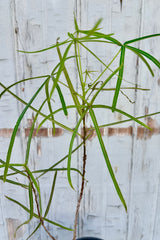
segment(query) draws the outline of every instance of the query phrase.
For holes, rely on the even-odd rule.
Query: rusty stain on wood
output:
[[[37,129],[34,129],[33,133],[33,137],[55,137],[62,136],[64,132],[64,130],[60,128],[56,128],[55,130],[55,134],[53,134],[53,129],[51,128],[42,128],[38,131],[37,135],[36,133]],[[13,128],[4,128],[2,129],[1,127],[0,132],[0,137],[5,137],[9,138],[11,137],[13,132]],[[25,137],[28,137],[30,132],[31,128],[26,128],[24,129]],[[20,130],[17,131],[17,136],[21,135],[20,134]]]
[[[7,218],[6,220],[7,224],[8,234],[8,239],[11,240],[16,240],[20,239],[23,235],[25,231],[25,227],[23,226],[17,231],[16,236],[15,238],[14,235],[14,234],[18,225],[22,224],[21,223],[18,219],[11,218]]]
[[[38,140],[37,147],[37,154],[40,158],[41,154],[41,140]]]
[[[133,134],[134,133],[137,137],[137,139],[146,139],[150,138],[154,135],[156,135],[160,133],[160,127],[157,122],[157,121],[150,117],[148,118],[147,119],[147,125],[153,130],[149,130],[143,127],[139,126],[136,128],[134,130],[132,126],[131,126],[124,128],[118,128],[106,127],[100,128],[101,135],[110,137],[113,136],[132,136]],[[42,128],[37,132],[39,133],[36,133],[37,129],[34,129],[33,133],[33,137],[58,137],[63,135],[64,134],[64,130],[61,128],[56,128],[55,130],[55,134],[53,134],[53,129],[51,128]],[[11,128],[1,128],[0,131],[0,137],[5,137],[10,138],[13,132],[13,129]],[[96,136],[96,131],[93,129],[87,129],[88,133],[90,135],[88,139],[91,140],[95,138]],[[24,129],[25,137],[28,137],[30,133],[31,128],[29,127]],[[37,152],[41,151],[40,150],[40,146],[38,144],[37,146]],[[17,136],[21,135],[20,134],[20,130],[17,131]],[[81,135],[83,135],[83,129],[81,129]]]

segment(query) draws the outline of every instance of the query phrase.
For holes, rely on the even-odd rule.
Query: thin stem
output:
[[[47,229],[45,225],[44,226],[44,221],[42,216],[41,215],[39,206],[37,194],[35,188],[31,179],[28,173],[28,178],[31,184],[32,189],[35,197],[35,201],[37,209],[37,211],[39,218],[41,224],[46,232],[50,237],[52,240],[56,240]]]
[[[90,85],[86,92],[87,92],[91,89],[92,85],[93,87],[94,85],[102,76],[106,71],[108,69],[109,69],[110,66],[118,56],[120,52],[120,49],[112,59],[110,62],[100,74],[96,79],[91,85],[91,87]],[[90,96],[89,94],[88,98]]]
[[[87,133],[86,128],[85,115],[83,118],[83,139],[82,137],[83,141],[83,168],[82,177],[81,190],[79,196],[79,198],[77,204],[75,218],[74,225],[74,229],[73,240],[76,240],[76,233],[78,218],[80,206],[83,195],[84,189],[85,176],[86,162],[87,157],[86,152],[86,135]],[[83,103],[84,105],[84,102]]]

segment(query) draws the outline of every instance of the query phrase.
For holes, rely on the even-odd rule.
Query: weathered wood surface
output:
[[[148,122],[154,129],[154,135],[144,132],[132,123],[123,125],[124,129],[119,130],[113,129],[108,130],[104,129],[104,139],[115,173],[128,205],[128,213],[126,214],[116,194],[105,165],[101,151],[97,145],[98,141],[94,135],[87,145],[88,147],[87,173],[86,177],[88,181],[85,187],[85,192],[80,212],[78,232],[79,236],[88,235],[100,237],[106,240],[159,240],[160,232],[160,166],[159,162],[160,150],[159,146],[160,140],[159,130],[160,122],[160,116],[149,118]],[[86,28],[92,27],[96,20],[102,16],[103,31],[107,33],[115,33],[119,40],[123,41],[144,35],[160,32],[160,0],[147,0],[123,1],[123,7],[121,12],[119,0],[42,0],[0,0],[0,62],[1,82],[6,86],[21,79],[50,73],[57,59],[56,51],[49,51],[39,54],[30,55],[18,53],[16,49],[31,50],[41,49],[55,43],[58,36],[63,40],[67,37],[66,32],[74,30],[73,17],[73,11],[75,12],[81,27]],[[127,92],[131,100],[136,102],[135,106],[129,102],[125,96],[121,94],[118,105],[123,109],[127,109],[128,112],[137,116],[160,110],[160,76],[159,71],[156,67],[154,80],[144,65],[132,54],[127,54],[127,66],[125,66],[125,79],[133,83],[138,83],[145,88],[151,88],[150,92]],[[21,209],[14,204],[5,199],[5,195],[17,198],[26,205],[28,204],[27,194],[18,187],[14,187],[0,182],[0,235],[2,239],[7,240],[15,239],[13,235],[17,225],[28,219],[28,215]],[[58,132],[56,138],[47,133],[42,132],[42,135],[33,139],[30,162],[33,169],[49,166],[66,154],[69,141],[71,134]],[[69,227],[73,227],[74,213],[78,194],[71,190],[67,184],[66,174],[62,173],[59,177],[53,204],[48,217]],[[13,97],[7,93],[0,101],[0,158],[5,160],[10,135],[19,113],[23,110],[23,106],[17,103]],[[28,110],[15,143],[12,161],[23,162],[26,145],[26,138],[25,129],[29,128],[32,121],[33,111]],[[34,81],[22,84],[15,88],[15,93],[27,101],[30,99],[42,80],[32,80]],[[160,38],[155,38],[138,43],[141,48],[151,53],[160,60],[159,54],[160,50]],[[50,226],[47,226],[58,240],[68,240],[72,239],[72,233]],[[43,205],[47,205],[47,197],[50,191],[50,184],[53,178],[53,173],[48,178],[44,177],[42,189]],[[36,219],[31,225],[22,227],[17,234],[16,240],[25,239],[36,226]],[[106,62],[116,53],[104,47],[95,49]],[[102,123],[123,118],[118,114],[110,115],[105,111],[102,119],[100,114],[97,119]],[[31,239],[49,239],[41,228]],[[80,165],[81,151],[73,156],[73,164]],[[73,110],[72,118],[68,121],[75,126],[76,116]],[[80,181],[74,173],[74,184],[78,188]],[[90,56],[87,55],[84,60],[90,69]],[[97,62],[92,61],[92,70],[98,70]],[[110,95],[102,94],[107,103],[111,101]],[[72,76],[76,78],[74,66],[71,66]],[[46,123],[45,128],[51,128],[50,124]],[[35,104],[39,106],[38,99]],[[57,150],[62,153],[57,155]],[[55,103],[59,104],[56,98]]]

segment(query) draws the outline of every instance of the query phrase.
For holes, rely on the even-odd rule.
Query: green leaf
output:
[[[42,211],[41,198],[41,194],[39,185],[38,178],[37,181],[34,177],[34,176],[30,170],[26,165],[25,168],[28,174],[29,178],[29,180],[33,182],[33,184],[35,187],[37,191],[39,199],[39,205],[40,213],[42,216]]]
[[[32,185],[30,181],[29,186],[29,195],[30,209],[30,220],[31,220],[33,216],[34,210],[33,198]]]
[[[34,118],[30,131],[28,139],[26,152],[25,159],[25,165],[29,164],[28,163],[30,150],[31,142],[33,134],[35,128],[35,124],[37,120],[38,116],[46,101],[46,99],[45,99],[38,110],[38,111],[35,117]]]
[[[40,189],[38,184],[32,173],[26,165],[25,167],[27,172],[34,185],[37,190],[38,194],[41,195],[40,193]]]
[[[100,18],[96,23],[92,29],[90,30],[84,31],[86,30],[82,31],[84,30],[78,30],[78,32],[86,34],[86,36],[81,38],[81,39],[85,39],[86,37],[86,39],[91,36],[94,35],[95,31],[99,29],[98,28],[102,21],[102,18]]]
[[[153,130],[151,128],[139,120],[135,117],[119,109],[114,108],[114,111],[118,112],[127,117],[136,122],[142,126],[150,130]],[[111,106],[103,105],[99,105],[101,104],[97,105],[92,105],[92,108],[98,108],[111,109],[109,110],[113,111],[113,109]]]
[[[60,99],[62,106],[63,111],[66,116],[68,116],[68,111],[67,110],[65,101],[60,87],[57,83],[57,89]]]
[[[57,175],[57,171],[54,176],[52,185],[51,190],[51,191],[49,199],[46,210],[44,216],[45,217],[46,217],[49,211],[51,204],[52,199],[53,197],[55,186]],[[38,230],[41,225],[41,221],[34,230],[28,237],[26,240],[30,238],[30,237],[34,235],[34,233]]]
[[[125,90],[138,90],[145,91],[149,91],[151,90],[147,88],[135,87],[121,87],[120,90],[124,89]],[[104,88],[100,91],[115,91],[116,88]],[[96,90],[100,89],[97,87],[94,88],[91,88],[93,91]]]
[[[32,173],[43,173],[53,171],[58,171],[56,172],[61,171],[67,171],[67,168],[55,168],[49,169],[51,168],[47,169],[41,169],[32,171]],[[78,173],[82,176],[82,174],[79,170],[75,168],[71,168],[70,170],[72,171],[76,171]]]
[[[76,58],[76,65],[78,72],[79,77],[81,85],[81,87],[83,95],[84,95],[85,87],[84,81],[83,80],[83,76],[81,62],[80,54],[79,43],[77,44],[76,40],[75,42],[74,40],[74,46]],[[78,54],[77,52],[78,50]]]
[[[86,94],[90,89],[94,89],[92,91],[87,98],[88,100],[88,98],[96,87],[99,82],[100,82],[102,81],[98,81],[106,71],[108,68],[109,70],[109,67],[114,61],[118,56],[121,50],[119,50],[109,63],[105,68],[99,75],[96,79],[92,84],[88,85],[88,90],[87,88]]]
[[[51,204],[54,192],[55,188],[55,185],[57,177],[57,171],[56,171],[54,176],[52,185],[50,194],[48,202],[47,207],[44,214],[44,217],[46,217],[49,211]]]
[[[24,225],[29,224],[29,223],[31,220],[30,219],[26,221],[19,225],[16,229],[14,234],[14,238],[16,238],[16,234],[19,229],[20,228]]]
[[[23,188],[28,189],[28,185],[24,184],[20,182],[16,182],[12,180],[8,179],[6,179],[6,183],[7,182],[11,184],[23,187]],[[0,180],[4,181],[3,180],[3,176],[0,176]]]
[[[124,67],[125,50],[125,46],[121,46],[121,53],[119,65],[120,66],[119,73],[117,81],[116,88],[114,95],[113,101],[112,105],[113,109],[113,112],[115,107],[116,109],[116,106],[118,98],[121,85],[123,77]]]
[[[70,228],[68,228],[64,226],[53,221],[46,218],[43,218],[43,220],[52,224],[59,227],[69,231],[74,231]],[[13,202],[18,205],[22,208],[27,212],[30,213],[30,210],[25,206],[21,203],[14,199],[7,196],[5,196],[7,199]],[[33,213],[33,216],[38,219],[39,219],[39,216],[37,214]]]
[[[95,114],[92,108],[89,108],[89,112],[93,123],[97,134],[100,145],[103,155],[105,159],[106,164],[111,177],[116,190],[119,197],[126,211],[127,211],[127,206],[121,191],[119,187],[118,183],[116,179],[110,162],[105,146],[101,135],[99,127],[97,121]]]
[[[55,43],[57,44],[51,46],[47,48],[42,49],[37,51],[29,51],[17,50],[18,52],[25,53],[38,53],[52,49],[58,47],[56,46],[60,46],[71,42],[70,40],[66,40],[64,41],[59,43]]]
[[[93,35],[100,38],[106,39],[119,46],[123,46],[122,45],[118,40],[114,38],[109,35],[103,34],[104,33],[95,32]]]
[[[51,90],[50,95],[51,97],[56,87],[61,74],[64,68],[64,64],[66,60],[67,56],[68,53],[73,43],[72,41],[67,47],[65,50],[64,55],[63,53],[63,57],[61,56],[59,68],[57,72],[56,77],[54,81],[54,84]],[[57,45],[57,49],[59,49],[58,47]],[[58,54],[59,56],[59,51]]]
[[[13,166],[20,167],[24,167],[24,164],[20,164],[17,163],[13,164],[9,164],[9,168]],[[3,165],[0,165],[0,168],[5,167],[6,164],[5,161]]]
[[[100,125],[99,124],[99,128],[107,127],[119,124],[122,124],[127,122],[134,121],[133,119],[125,119],[127,120],[118,121],[106,124]],[[157,112],[153,113],[141,116],[137,117],[134,118],[138,119],[144,118],[152,116],[159,114],[160,114],[160,112]],[[88,128],[88,130],[92,130],[95,128],[92,127],[90,128]]]
[[[70,187],[74,189],[71,178],[71,158],[73,145],[75,137],[77,134],[78,129],[80,125],[80,124],[85,116],[88,110],[88,108],[85,110],[84,111],[80,117],[74,129],[74,131],[71,138],[69,149],[68,157],[67,170],[67,174],[69,185],[72,186]]]
[[[26,240],[27,240],[33,236],[35,234],[33,233],[37,233],[35,232],[40,228],[41,224],[41,221],[34,230],[27,238]]]
[[[78,33],[79,29],[77,21],[75,11],[74,13],[74,21],[75,29]]]
[[[155,37],[160,36],[160,34],[151,34],[153,35],[148,35],[138,38],[133,39],[125,42],[124,45],[126,45],[134,42],[139,41],[146,39]]]
[[[146,57],[151,61],[159,68],[160,68],[160,62],[154,57],[148,53],[140,49],[126,45],[126,49],[127,48],[135,52],[136,53],[140,54]]]
[[[151,67],[144,57],[138,52],[132,49],[129,50],[132,50],[135,54],[139,55],[138,56],[145,64],[153,77],[154,77],[154,73]]]
[[[9,164],[9,168],[14,171],[15,171],[16,174],[20,174],[27,177],[27,175],[25,173],[18,169],[12,166],[16,166],[12,164]],[[1,159],[0,158],[0,162],[4,164],[5,166],[6,164],[6,162]],[[24,166],[24,165],[23,164],[23,166]]]
[[[66,159],[67,159],[69,155],[68,154],[65,156],[60,160],[47,169],[40,175],[36,178],[39,178],[45,174],[50,171],[65,160]],[[75,152],[83,145],[83,142],[81,142],[77,147],[73,149],[71,153],[73,154]],[[86,139],[90,136],[88,135]]]
[[[49,76],[53,77],[57,74],[56,71],[60,65],[61,62],[59,62],[54,68],[52,71],[51,75]],[[70,59],[75,58],[75,56],[68,56],[70,57],[66,57],[65,62]]]
[[[101,43],[112,44],[116,44],[112,42],[108,40],[109,41],[105,40],[100,40],[100,38],[94,37],[89,37],[89,38],[80,40],[79,42],[84,43],[90,42],[97,43]]]
[[[11,138],[7,154],[6,163],[5,169],[4,172],[4,182],[5,182],[9,166],[11,155],[15,139],[20,123],[29,107],[37,96],[42,89],[46,82],[47,80],[48,82],[48,77],[36,92],[31,99],[22,112],[19,117],[15,125]]]
[[[87,47],[81,42],[79,42],[82,46],[83,47],[92,55],[101,63],[106,67],[107,67],[109,71],[114,72],[114,71],[105,64],[96,54]]]
[[[18,81],[12,84],[3,90],[0,94],[0,99],[2,96],[2,95],[12,87],[19,84],[23,82],[32,80],[37,79],[49,77],[49,75],[45,75],[43,76],[39,76],[25,79]],[[1,82],[0,84],[1,86]]]
[[[118,71],[121,71],[119,70],[123,67],[121,66],[120,66],[106,79],[98,89],[97,91],[92,98],[90,102],[90,105],[92,105],[98,95],[103,89],[105,86],[113,77]]]
[[[51,95],[49,93],[49,82],[50,78],[49,78],[45,85],[45,90],[48,106],[48,108],[51,115],[50,116],[52,120],[53,134],[55,134],[55,126],[54,117],[53,113],[50,98],[51,100]]]
[[[7,90],[11,95],[17,99],[17,100],[25,105],[27,105],[29,104],[22,99],[18,97],[16,97],[18,96],[9,90]],[[55,120],[55,124],[56,124],[66,130],[70,132],[72,132],[74,131],[70,128],[66,126]],[[35,111],[36,112],[38,112],[38,110],[31,105],[29,105],[29,108]],[[40,112],[39,111],[39,115],[41,115],[43,117],[47,117],[44,113]],[[2,84],[0,83],[1,86],[5,89],[7,88]],[[49,118],[48,119],[49,121],[53,121]]]
[[[80,104],[79,100],[78,99],[76,93],[75,95],[76,91],[74,89],[73,85],[71,81],[66,68],[64,64],[64,60],[63,60],[64,58],[64,54],[62,59],[62,57],[59,47],[57,47],[58,57],[59,55],[60,62],[63,62],[63,66],[62,67],[64,68],[61,68],[61,72],[63,70],[65,76],[70,92],[72,96],[72,98],[76,106],[79,106]],[[82,113],[81,109],[77,108],[78,113],[81,115]],[[59,75],[55,78],[58,78],[59,80]],[[65,53],[67,50],[66,48],[66,50]]]
[[[66,105],[63,94],[62,93],[60,86],[57,84],[57,88],[56,86],[58,94],[61,102],[63,111],[66,116],[68,116],[68,114],[67,110]]]
[[[26,224],[30,224],[29,223],[33,217],[33,212],[34,214],[33,207],[33,199],[32,186],[30,182],[29,184],[29,194],[30,208],[30,218],[26,221],[19,225],[16,229],[14,236],[16,239],[16,233],[20,227],[21,227]]]
[[[43,119],[38,126],[36,133],[37,134],[42,125],[48,120],[50,120],[50,116],[52,115],[52,113],[50,114]],[[63,128],[64,129],[72,133],[73,133],[73,129],[72,129],[67,126],[60,123],[55,120],[54,120],[56,124]],[[64,109],[62,108],[58,109],[59,110],[52,112],[54,113],[58,112]],[[78,132],[77,135],[81,136]]]

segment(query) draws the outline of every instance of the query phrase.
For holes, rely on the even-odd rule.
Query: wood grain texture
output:
[[[147,132],[138,135],[138,125],[125,123],[122,127],[127,133],[129,125],[132,131],[125,135],[121,135],[115,128],[107,134],[104,129],[103,138],[116,176],[126,200],[128,207],[128,213],[126,214],[116,194],[95,136],[88,141],[86,179],[85,192],[79,216],[78,236],[90,235],[108,240],[159,240],[160,232],[160,167],[159,160],[160,150],[159,146],[160,140],[159,132],[149,136]],[[160,0],[148,1],[142,0],[124,1],[121,9],[119,0],[16,0],[1,0],[0,5],[0,62],[1,82],[7,86],[21,79],[50,73],[58,58],[56,51],[49,51],[39,54],[26,54],[18,53],[16,49],[27,50],[37,50],[55,44],[57,36],[62,40],[67,38],[67,31],[74,31],[73,12],[75,12],[80,26],[84,29],[91,28],[98,18],[103,18],[102,26],[105,33],[114,33],[121,42],[144,35],[160,32],[160,21],[159,17],[160,7]],[[152,78],[146,67],[135,55],[127,51],[124,78],[132,83],[139,83],[142,87],[152,89],[148,92],[123,91],[133,101],[137,101],[134,107],[122,93],[119,98],[118,107],[136,116],[160,110],[160,81],[159,70],[153,66],[156,77]],[[48,167],[68,153],[67,149],[71,135],[65,132],[54,139],[45,131],[53,126],[48,122],[44,126],[45,137],[40,136],[33,139],[31,147],[30,166],[32,170]],[[16,197],[24,204],[28,205],[28,195],[18,187],[13,187],[0,182],[0,237],[5,240],[12,240],[15,226],[28,219],[28,215],[21,209],[5,199],[4,195]],[[72,191],[67,184],[66,172],[59,174],[53,203],[48,217],[68,227],[73,227],[74,213],[81,179],[74,172],[72,178],[77,191]],[[18,104],[13,97],[6,93],[0,101],[0,124],[1,134],[6,129],[12,129],[18,116],[24,107],[22,104]],[[35,114],[32,110],[28,110],[26,115],[20,127],[19,134],[16,138],[12,160],[20,163],[24,161],[27,131],[30,127]],[[28,101],[44,79],[30,81],[17,85],[14,89],[15,94]],[[160,50],[160,37],[142,41],[134,45],[152,54],[160,60],[159,54]],[[50,184],[53,178],[53,172],[48,177],[44,176],[41,183],[42,191],[42,203],[44,207],[47,203],[47,197],[50,191]],[[93,47],[94,51],[99,54],[106,63],[117,53],[105,45],[101,47]],[[102,124],[123,119],[123,115],[115,114],[111,115],[105,110],[103,116],[97,110],[98,122]],[[58,240],[71,240],[73,234],[56,227],[46,226]],[[83,64],[84,69],[100,71],[101,67],[91,56],[84,51],[85,56]],[[16,240],[24,240],[34,229],[38,223],[35,219],[29,226],[24,226],[17,236]],[[10,138],[0,135],[0,158],[5,159]],[[72,158],[73,166],[81,166],[82,153],[80,149]],[[78,89],[77,77],[74,66],[67,66],[74,80],[74,86]],[[49,239],[41,228],[31,239]],[[160,122],[160,116],[152,118],[150,124],[159,130]],[[99,100],[104,99],[107,104],[111,102],[112,94],[103,93]],[[73,128],[76,121],[76,115],[74,111],[68,122]],[[39,106],[44,93],[35,100],[35,106]],[[56,105],[60,104],[57,96],[54,100]],[[87,118],[88,128],[93,123]],[[70,99],[69,93],[65,92],[68,102]],[[123,86],[131,86],[126,81]],[[60,165],[65,168],[66,161]],[[49,111],[44,109],[45,114]],[[21,236],[24,231],[24,237]]]

